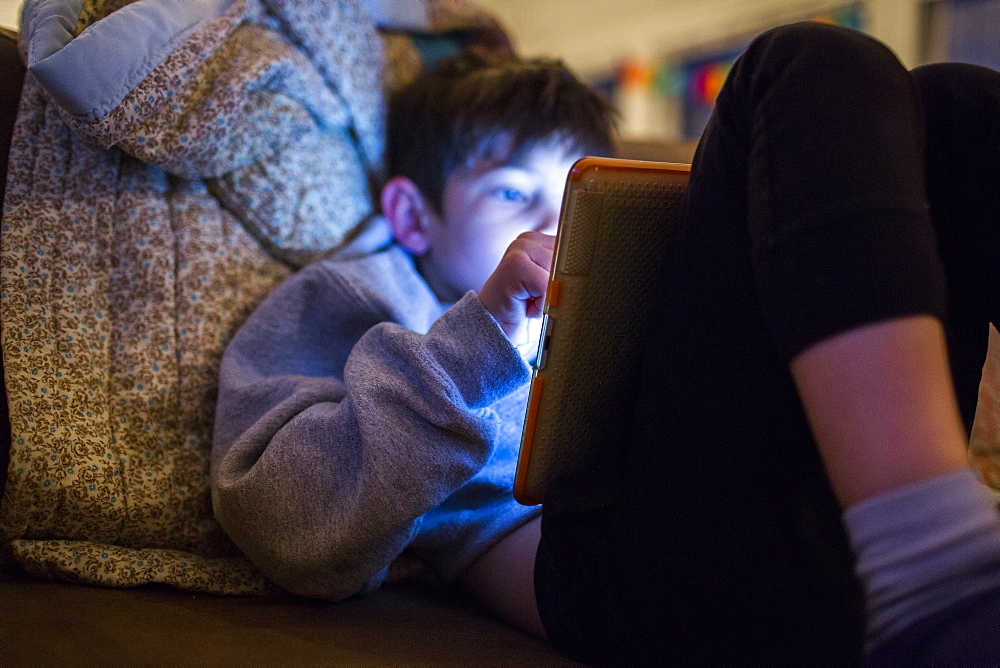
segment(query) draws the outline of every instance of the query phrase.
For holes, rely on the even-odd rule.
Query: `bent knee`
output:
[[[783,58],[812,61],[815,68],[853,74],[859,71],[868,71],[886,68],[900,72],[906,71],[895,55],[885,44],[861,32],[848,28],[815,22],[799,22],[778,27],[763,33],[753,41],[747,51],[758,50],[764,58]]]
[[[957,62],[945,62],[928,64],[915,68],[910,73],[924,99],[936,101],[944,100],[953,101],[960,101],[964,104],[978,104],[988,108],[991,113],[996,113],[1000,106],[1000,72],[980,65]]]

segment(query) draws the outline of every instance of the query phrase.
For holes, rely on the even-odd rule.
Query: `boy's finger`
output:
[[[547,290],[549,279],[549,268],[534,260],[534,265],[526,274],[523,278],[522,283],[529,292],[529,298],[538,298],[543,296]]]
[[[557,237],[556,236],[535,231],[528,231],[519,235],[518,239],[523,239],[535,243],[537,243],[550,250],[554,249]]]
[[[516,243],[520,246],[519,250],[523,251],[534,264],[549,272],[551,268],[553,252],[555,245],[555,237],[536,232],[529,232],[522,235]]]

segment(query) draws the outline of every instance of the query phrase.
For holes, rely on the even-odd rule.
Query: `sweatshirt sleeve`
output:
[[[279,288],[250,318],[227,349],[222,363],[213,454],[213,505],[218,520],[245,554],[275,582],[294,593],[336,600],[379,586],[391,561],[404,549],[419,527],[420,517],[469,480],[488,461],[500,424],[491,405],[527,382],[529,370],[472,292],[442,314],[424,336],[387,320],[387,311],[348,285],[330,285],[308,269]],[[338,350],[348,348],[345,363]]]

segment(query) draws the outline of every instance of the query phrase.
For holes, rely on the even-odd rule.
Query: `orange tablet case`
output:
[[[563,200],[552,271],[544,309],[542,336],[533,374],[514,487],[515,498],[524,505],[540,504],[553,477],[596,452],[609,429],[624,429],[627,412],[634,397],[635,374],[641,355],[640,347],[672,222],[681,212],[690,165],[589,157],[576,162],[570,171]]]

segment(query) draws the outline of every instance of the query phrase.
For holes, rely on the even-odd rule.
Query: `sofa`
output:
[[[186,592],[157,584],[123,589],[99,588],[34,578],[22,573],[0,574],[0,666],[148,665],[283,665],[513,665],[552,666],[573,665],[541,641],[500,623],[466,599],[430,585],[412,583],[386,587],[370,595],[336,603],[289,597],[221,596]]]
[[[0,33],[0,167],[8,176],[0,254],[4,261],[2,400],[0,410],[0,665],[164,664],[569,665],[545,643],[503,624],[463,595],[424,578],[399,573],[381,590],[335,603],[301,598],[281,592],[244,559],[212,520],[207,479],[214,364],[231,329],[267,290],[290,272],[354,234],[357,221],[365,219],[365,165],[330,164],[361,202],[337,209],[345,216],[317,231],[308,217],[316,201],[343,200],[351,194],[322,191],[324,183],[296,182],[310,198],[285,201],[270,180],[316,155],[376,156],[378,139],[363,119],[372,99],[359,83],[337,79],[323,61],[313,74],[295,79],[302,56],[278,30],[303,18],[236,17],[217,16],[218,42],[192,40],[175,54],[185,75],[201,71],[205,53],[249,53],[233,67],[207,58],[212,76],[166,89],[142,86],[172,74],[157,67],[125,97],[135,105],[101,117],[55,110],[25,71],[12,33]],[[188,111],[237,122],[270,123],[275,107],[295,122],[296,151],[247,162],[245,146],[223,146],[238,168],[200,174],[202,156],[184,154],[168,163],[161,153],[184,143],[185,133],[156,135],[162,118],[173,119],[173,91],[239,85],[224,76],[260,66],[261,78],[221,114],[196,99]],[[431,0],[435,31],[382,30],[378,38],[395,64],[388,87],[411,75],[423,57],[471,40],[495,48],[510,48],[497,24],[476,11],[454,11],[463,2]],[[977,418],[975,461],[985,478],[1000,474],[1000,337],[993,330],[982,419]],[[695,146],[653,143],[621,144],[621,156],[689,163]],[[334,111],[316,128],[294,103],[303,90],[327,97]],[[117,0],[85,0],[79,27],[99,23],[127,4]],[[55,360],[65,355],[86,359],[93,372],[67,381]],[[51,299],[37,318],[30,293],[44,278]],[[53,189],[64,167],[71,169],[78,192]],[[262,7],[296,6],[295,0],[257,0]],[[273,55],[263,66],[252,58],[262,48]],[[295,36],[307,44],[329,36],[305,33]],[[26,132],[24,117],[34,111],[35,132]],[[169,212],[194,213],[198,225],[183,217],[171,218]],[[239,0],[230,6],[248,12],[253,0]],[[328,11],[356,3],[315,3]],[[54,294],[51,286],[75,288],[72,295]],[[78,321],[79,312],[101,314],[97,320]],[[24,234],[23,224],[38,225],[34,238]],[[100,234],[72,231],[85,222]],[[178,296],[166,310],[159,295]],[[47,258],[60,253],[60,265],[47,265]],[[61,271],[58,283],[50,280],[52,266]],[[159,330],[135,327],[153,321]],[[275,122],[272,135],[288,129]],[[143,269],[123,274],[126,264]]]

